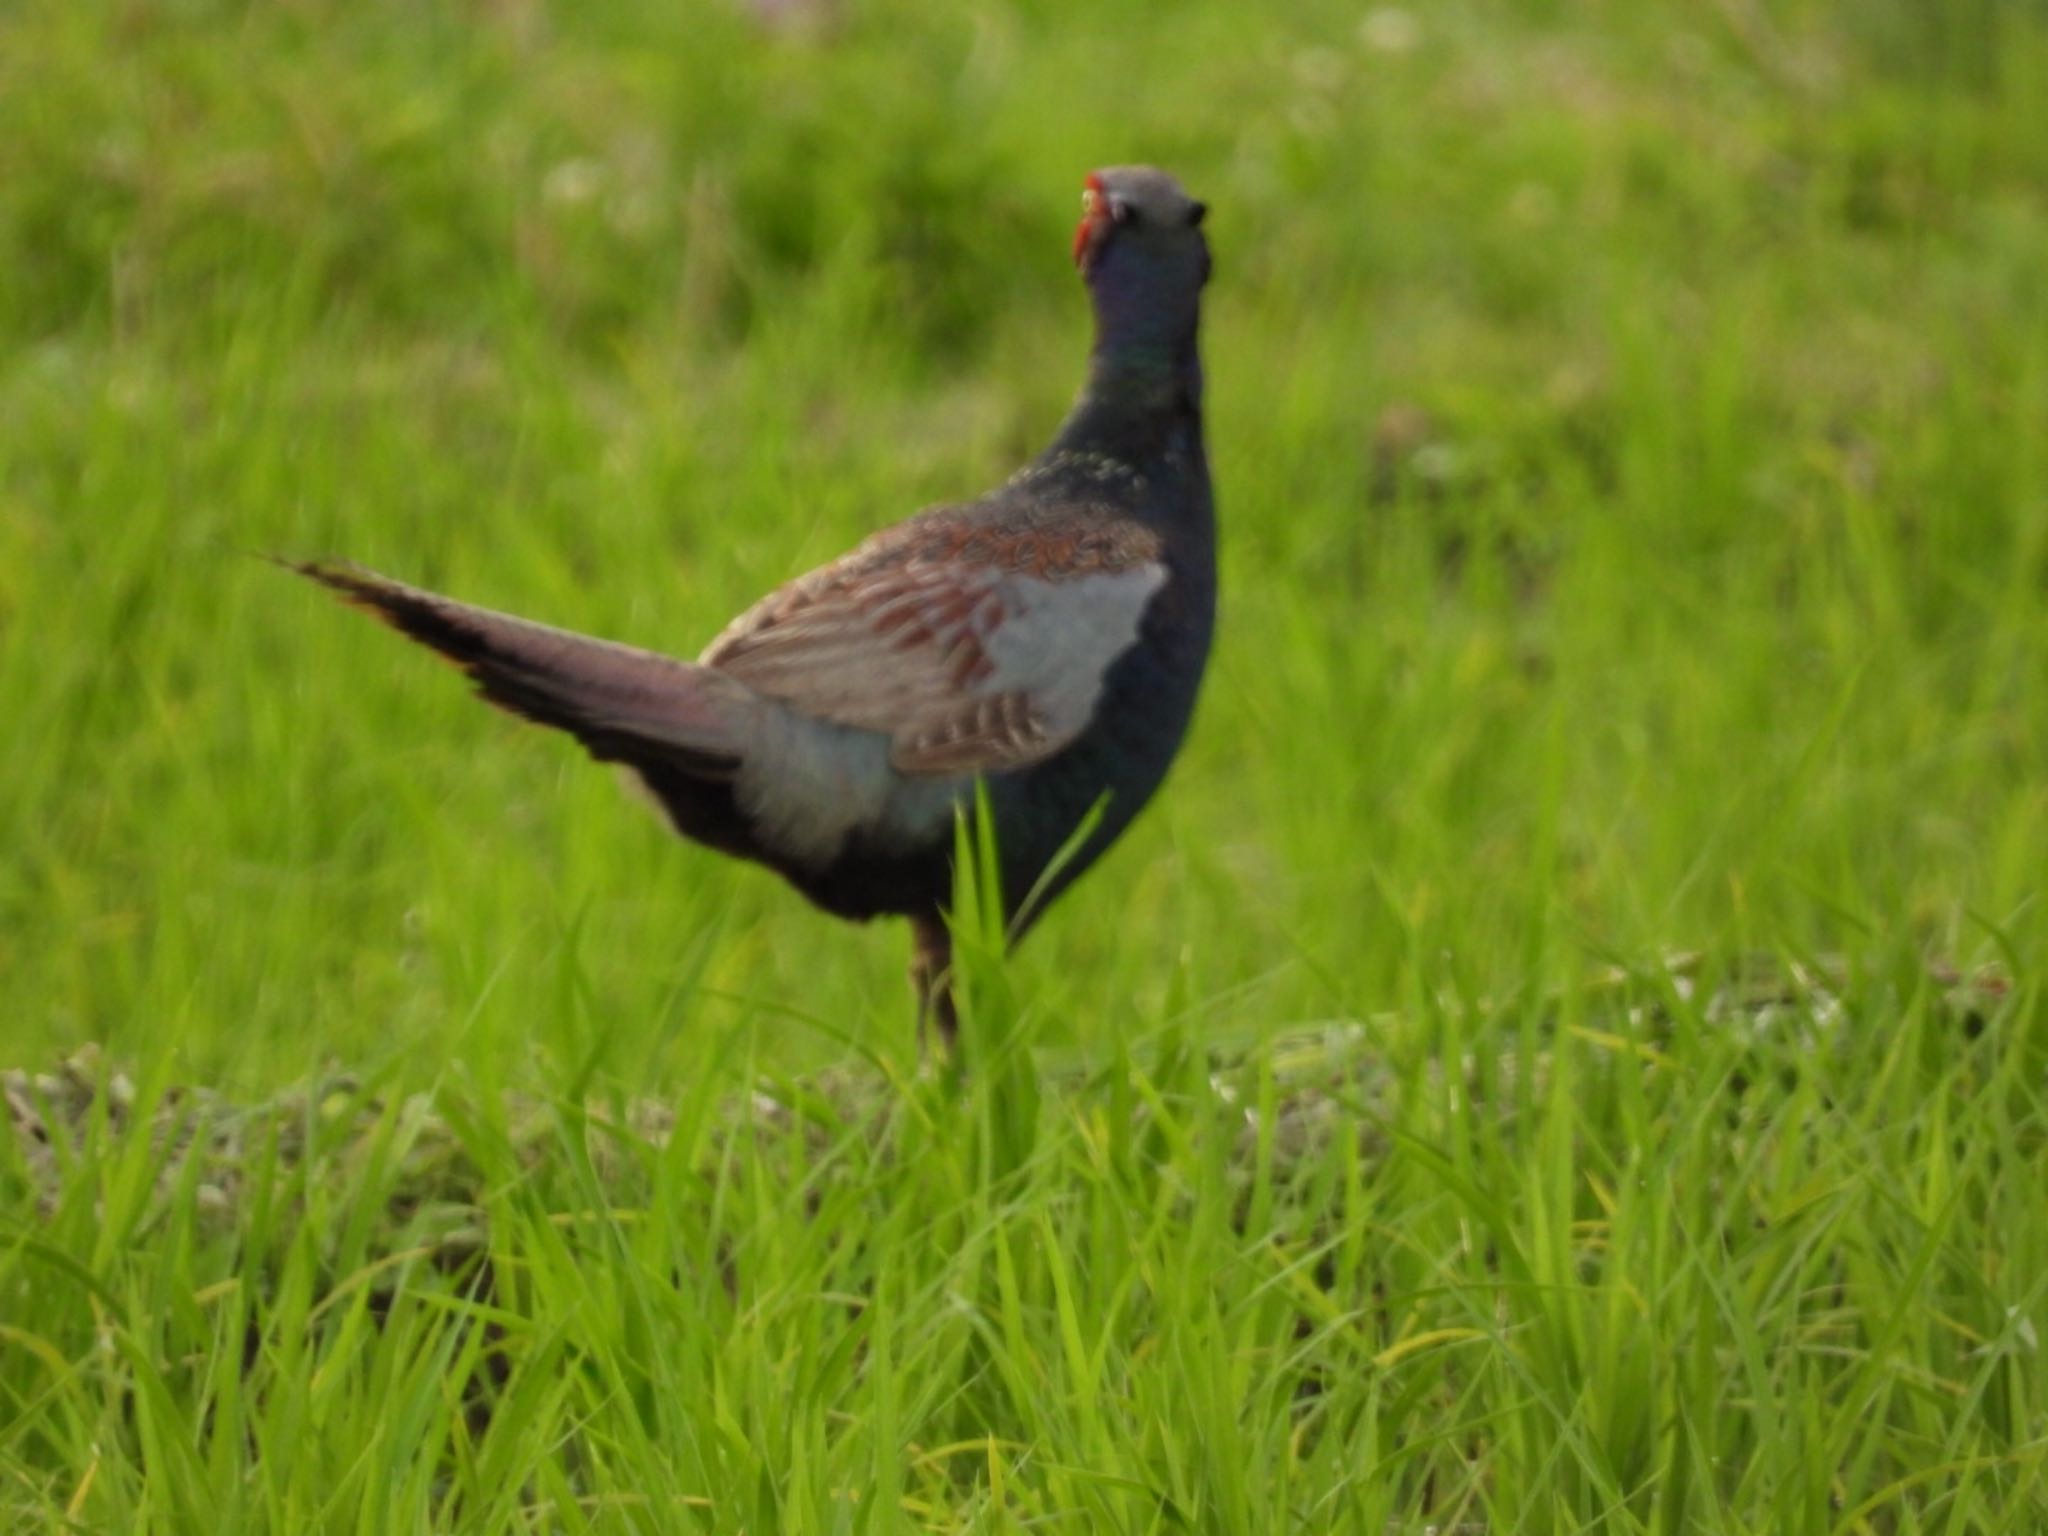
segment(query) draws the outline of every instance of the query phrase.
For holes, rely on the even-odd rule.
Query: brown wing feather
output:
[[[1027,694],[1013,691],[976,699],[939,725],[929,726],[912,735],[896,739],[890,761],[901,772],[912,774],[960,774],[995,770],[990,766],[1019,767],[1042,759],[1066,743],[1051,736]]]
[[[921,563],[851,576],[802,591],[786,591],[742,618],[704,652],[701,660],[765,695],[783,700],[817,718],[891,734],[929,708],[986,678],[989,665],[983,641],[1004,618],[998,592],[1002,572]]]

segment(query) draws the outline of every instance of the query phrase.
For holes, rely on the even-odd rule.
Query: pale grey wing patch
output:
[[[884,847],[915,847],[945,825],[969,781],[947,777],[908,778],[891,767],[889,738],[874,732],[824,721],[772,703],[761,712],[735,782],[735,796],[765,842],[787,857],[819,869],[832,864],[850,836],[860,835]]]

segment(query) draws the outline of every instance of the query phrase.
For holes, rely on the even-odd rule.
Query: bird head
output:
[[[1119,166],[1099,170],[1087,176],[1082,197],[1083,214],[1074,238],[1074,261],[1101,304],[1106,301],[1170,312],[1185,310],[1191,322],[1198,294],[1210,274],[1210,254],[1202,227],[1207,205],[1191,197],[1171,175],[1147,166]]]

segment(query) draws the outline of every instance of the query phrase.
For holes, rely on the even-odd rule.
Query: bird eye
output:
[[[1121,198],[1111,195],[1108,199],[1110,215],[1114,223],[1121,225],[1131,221],[1134,216],[1134,209]]]

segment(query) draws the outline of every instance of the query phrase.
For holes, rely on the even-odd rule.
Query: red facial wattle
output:
[[[1110,198],[1099,176],[1091,173],[1084,181],[1083,214],[1075,233],[1073,245],[1073,259],[1076,265],[1085,269],[1092,253],[1107,235],[1113,223]]]

